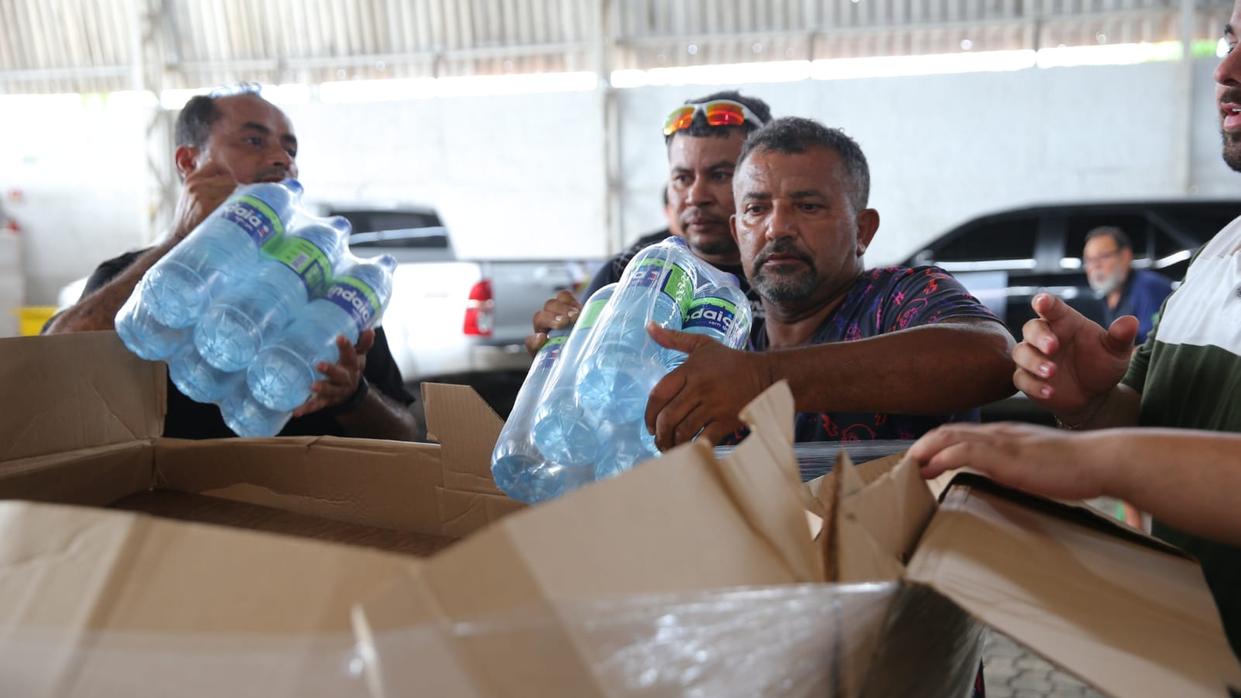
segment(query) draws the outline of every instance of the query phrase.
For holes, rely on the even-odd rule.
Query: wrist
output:
[[[1099,396],[1088,402],[1082,409],[1069,413],[1056,413],[1055,418],[1058,427],[1072,431],[1078,431],[1087,428],[1093,420],[1100,415],[1110,395],[1110,392]]]

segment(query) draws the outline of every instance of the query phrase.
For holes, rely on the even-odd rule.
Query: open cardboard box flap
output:
[[[353,540],[427,540],[421,547],[438,547],[522,507],[489,487],[454,488],[453,474],[478,468],[445,456],[445,446],[330,437],[191,441],[161,438],[167,376],[162,364],[143,362],[126,351],[113,332],[0,340],[0,385],[10,409],[0,410],[0,497],[11,501],[0,501],[0,693],[7,695],[365,695],[356,664],[350,606],[417,565],[415,558],[362,548],[64,504],[100,507],[158,495],[162,513],[181,519],[186,501],[209,502],[210,520],[230,526],[256,526],[300,535]],[[436,408],[469,420],[471,440],[494,441],[501,424],[475,393],[447,387]],[[459,444],[448,452],[471,453]]]
[[[522,507],[496,490],[475,445],[495,441],[501,421],[472,390],[458,386],[428,386],[428,416],[442,426],[448,441],[439,445],[328,437],[187,441],[160,437],[166,405],[166,374],[163,364],[143,361],[129,353],[112,331],[0,340],[0,385],[13,408],[0,411],[0,497],[101,506],[138,492],[160,490],[202,494],[340,521],[458,538]]]
[[[839,580],[899,575],[907,588],[930,590],[977,620],[1005,633],[1104,693],[1119,696],[1139,695],[1218,696],[1241,684],[1241,667],[1232,653],[1198,563],[1171,547],[1083,506],[1057,502],[1006,489],[976,474],[961,474],[945,486],[938,507],[914,464],[897,456],[855,469],[845,458],[837,473],[809,486],[822,497],[838,496],[822,505],[835,512],[824,529],[825,543],[835,554],[828,559]],[[877,652],[876,665],[894,665],[902,660],[892,648],[901,644],[899,618],[887,631]]]
[[[428,561],[419,572],[361,604],[354,614],[359,633],[374,645],[373,679],[384,695],[401,695],[422,672],[422,664],[383,641],[413,627],[441,629],[442,643],[477,695],[535,695],[569,684],[576,695],[604,695],[588,659],[598,654],[570,623],[539,625],[541,642],[495,642],[503,633],[457,634],[452,628],[530,607],[555,617],[565,603],[591,598],[793,584],[895,581],[903,588],[881,628],[849,627],[852,644],[832,684],[844,694],[876,695],[915,694],[936,671],[961,670],[967,682],[973,675],[967,638],[955,649],[930,621],[945,621],[964,634],[976,620],[1003,632],[1110,695],[1225,696],[1227,687],[1241,685],[1241,669],[1232,655],[1198,564],[1165,545],[1086,510],[1009,491],[974,476],[949,484],[940,505],[913,464],[896,457],[854,468],[844,456],[837,473],[805,489],[798,484],[791,443],[792,399],[783,384],[762,395],[745,412],[752,435],[726,458],[717,460],[708,449],[687,444],[656,462],[536,509],[514,515]],[[572,674],[571,684],[554,683]]]

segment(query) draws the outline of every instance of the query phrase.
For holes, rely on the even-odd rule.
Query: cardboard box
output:
[[[941,504],[913,465],[894,456],[856,468],[844,462],[834,475],[800,486],[791,447],[792,398],[786,387],[776,386],[742,413],[753,434],[724,460],[698,445],[682,447],[627,475],[498,523],[440,554],[387,592],[362,604],[358,617],[359,635],[371,638],[373,683],[384,696],[406,695],[426,673],[403,644],[406,628],[439,626],[445,653],[458,657],[474,696],[553,694],[565,674],[573,673],[572,695],[614,695],[598,678],[616,657],[599,651],[616,643],[588,632],[590,626],[562,609],[591,598],[807,583],[828,593],[846,618],[874,621],[843,625],[829,643],[808,647],[791,641],[769,667],[750,667],[742,661],[755,646],[708,658],[697,678],[639,687],[656,695],[713,694],[698,683],[714,672],[731,681],[765,679],[757,693],[782,693],[782,678],[817,658],[819,670],[805,695],[966,695],[978,665],[982,624],[1002,631],[1107,695],[1219,696],[1241,684],[1241,669],[1230,650],[1198,564],[1168,546],[1083,507],[1052,502],[1004,489],[970,474],[944,484]],[[547,647],[530,638],[493,644],[499,634],[457,633],[456,624],[500,616],[523,606],[547,608],[564,651],[515,653],[509,645]],[[686,638],[707,638],[734,609],[724,603],[716,617],[664,628]],[[883,615],[853,607],[878,604],[865,583],[892,585]],[[456,582],[477,569],[490,569],[468,590]],[[709,592],[695,601],[709,607],[714,597]],[[605,621],[606,603],[594,620]]]
[[[425,555],[521,506],[503,496],[489,480],[484,462],[460,459],[472,453],[473,444],[416,444],[332,437],[197,441],[161,439],[166,385],[163,364],[140,361],[125,350],[113,332],[0,340],[0,498],[0,513],[0,695],[366,695],[365,686],[349,668],[354,646],[349,609],[414,559],[373,549]],[[430,431],[451,439],[465,422],[479,438],[495,438],[502,423],[470,390],[454,386],[430,386],[426,396]],[[159,519],[123,511],[84,507],[112,507],[160,514]],[[169,518],[226,525],[172,522]]]
[[[157,438],[164,380],[158,367],[132,359],[107,333],[0,341],[0,385],[11,408],[0,415],[0,496],[101,506],[119,501],[165,515],[314,535],[314,528],[334,528],[334,539],[366,542],[378,531],[465,538],[429,558],[101,509],[0,501],[0,695],[433,695],[437,696],[656,695],[931,695],[964,687],[975,673],[981,622],[996,627],[1110,695],[1218,695],[1241,680],[1197,564],[1169,548],[1083,510],[1005,491],[974,478],[948,483],[941,505],[910,465],[892,459],[848,467],[808,487],[798,482],[792,445],[793,403],[786,386],[775,386],[742,413],[752,435],[723,459],[699,443],[683,446],[632,472],[525,512],[496,494],[486,475],[487,455],[499,429],[468,391],[429,389],[428,420],[443,446],[333,439],[231,440],[194,444]]]

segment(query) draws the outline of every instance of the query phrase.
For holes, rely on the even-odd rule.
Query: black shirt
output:
[[[584,292],[580,300],[584,302],[596,291],[606,285],[619,281],[629,263],[637,253],[649,246],[659,243],[671,236],[670,230],[666,228],[640,238],[629,247],[606,262],[598,271]],[[762,326],[764,312],[760,297],[751,287],[740,265],[712,265],[721,271],[731,274],[737,278],[740,287],[750,301],[753,321],[752,328],[756,329]]]
[[[217,405],[196,402],[185,396],[169,379],[167,387],[168,396],[164,436],[190,439],[223,438],[236,436],[225,424]],[[377,389],[386,396],[406,406],[415,400],[405,388],[401,375],[393,359],[382,328],[376,328],[375,341],[367,356],[364,377],[373,389]],[[285,436],[323,435],[347,436],[346,432],[332,416],[323,410],[290,420],[279,435]],[[131,265],[136,259],[149,250],[141,250],[124,254],[104,262],[90,275],[83,292],[83,298],[93,293]]]

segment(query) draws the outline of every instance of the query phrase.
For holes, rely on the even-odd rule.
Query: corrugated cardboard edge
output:
[[[0,383],[22,407],[0,411],[0,461],[149,439],[162,433],[165,408],[166,373],[163,364],[143,361],[127,351],[114,332],[91,332],[63,335],[0,339]]]
[[[1226,641],[1218,615],[1196,562],[1110,530],[1067,519],[1048,509],[1038,510],[990,489],[958,484],[949,489],[906,573],[906,583],[926,585],[981,621],[1010,636],[1101,691],[1114,695],[1224,696],[1226,686],[1241,687],[1241,668]]]
[[[490,471],[491,454],[504,423],[471,387],[459,385],[424,383],[422,387],[429,438],[441,444],[445,487],[456,490],[503,496],[493,480]]]
[[[310,695],[337,694],[306,682],[311,674],[349,681],[340,662],[350,647],[350,606],[354,598],[373,592],[419,563],[405,557],[342,545],[195,524],[175,523],[142,515],[78,507],[20,502],[0,502],[0,523],[6,535],[0,543],[0,645],[22,651],[23,663],[15,666],[12,652],[0,658],[8,688],[23,695],[128,695],[141,685],[148,692],[169,695],[177,677],[172,667],[201,671],[212,666],[213,654],[222,648],[240,658],[250,645],[265,652],[261,691],[247,684],[248,695]],[[225,672],[178,688],[183,695],[240,694],[225,688],[254,667],[215,662],[215,668]],[[337,649],[334,655],[319,652],[328,638]]]
[[[824,564],[819,550],[810,534],[804,509],[803,490],[793,446],[794,403],[792,393],[786,381],[780,381],[763,392],[743,409],[740,416],[750,428],[750,435],[722,460],[716,460],[712,450],[703,454],[714,462],[721,480],[745,518],[784,560],[794,578],[807,582],[824,582]],[[768,463],[775,467],[755,467],[759,463]]]
[[[16,460],[0,463],[0,499],[13,499],[81,505],[104,506],[132,493],[149,490],[152,486],[153,450],[148,441],[135,441]]]

